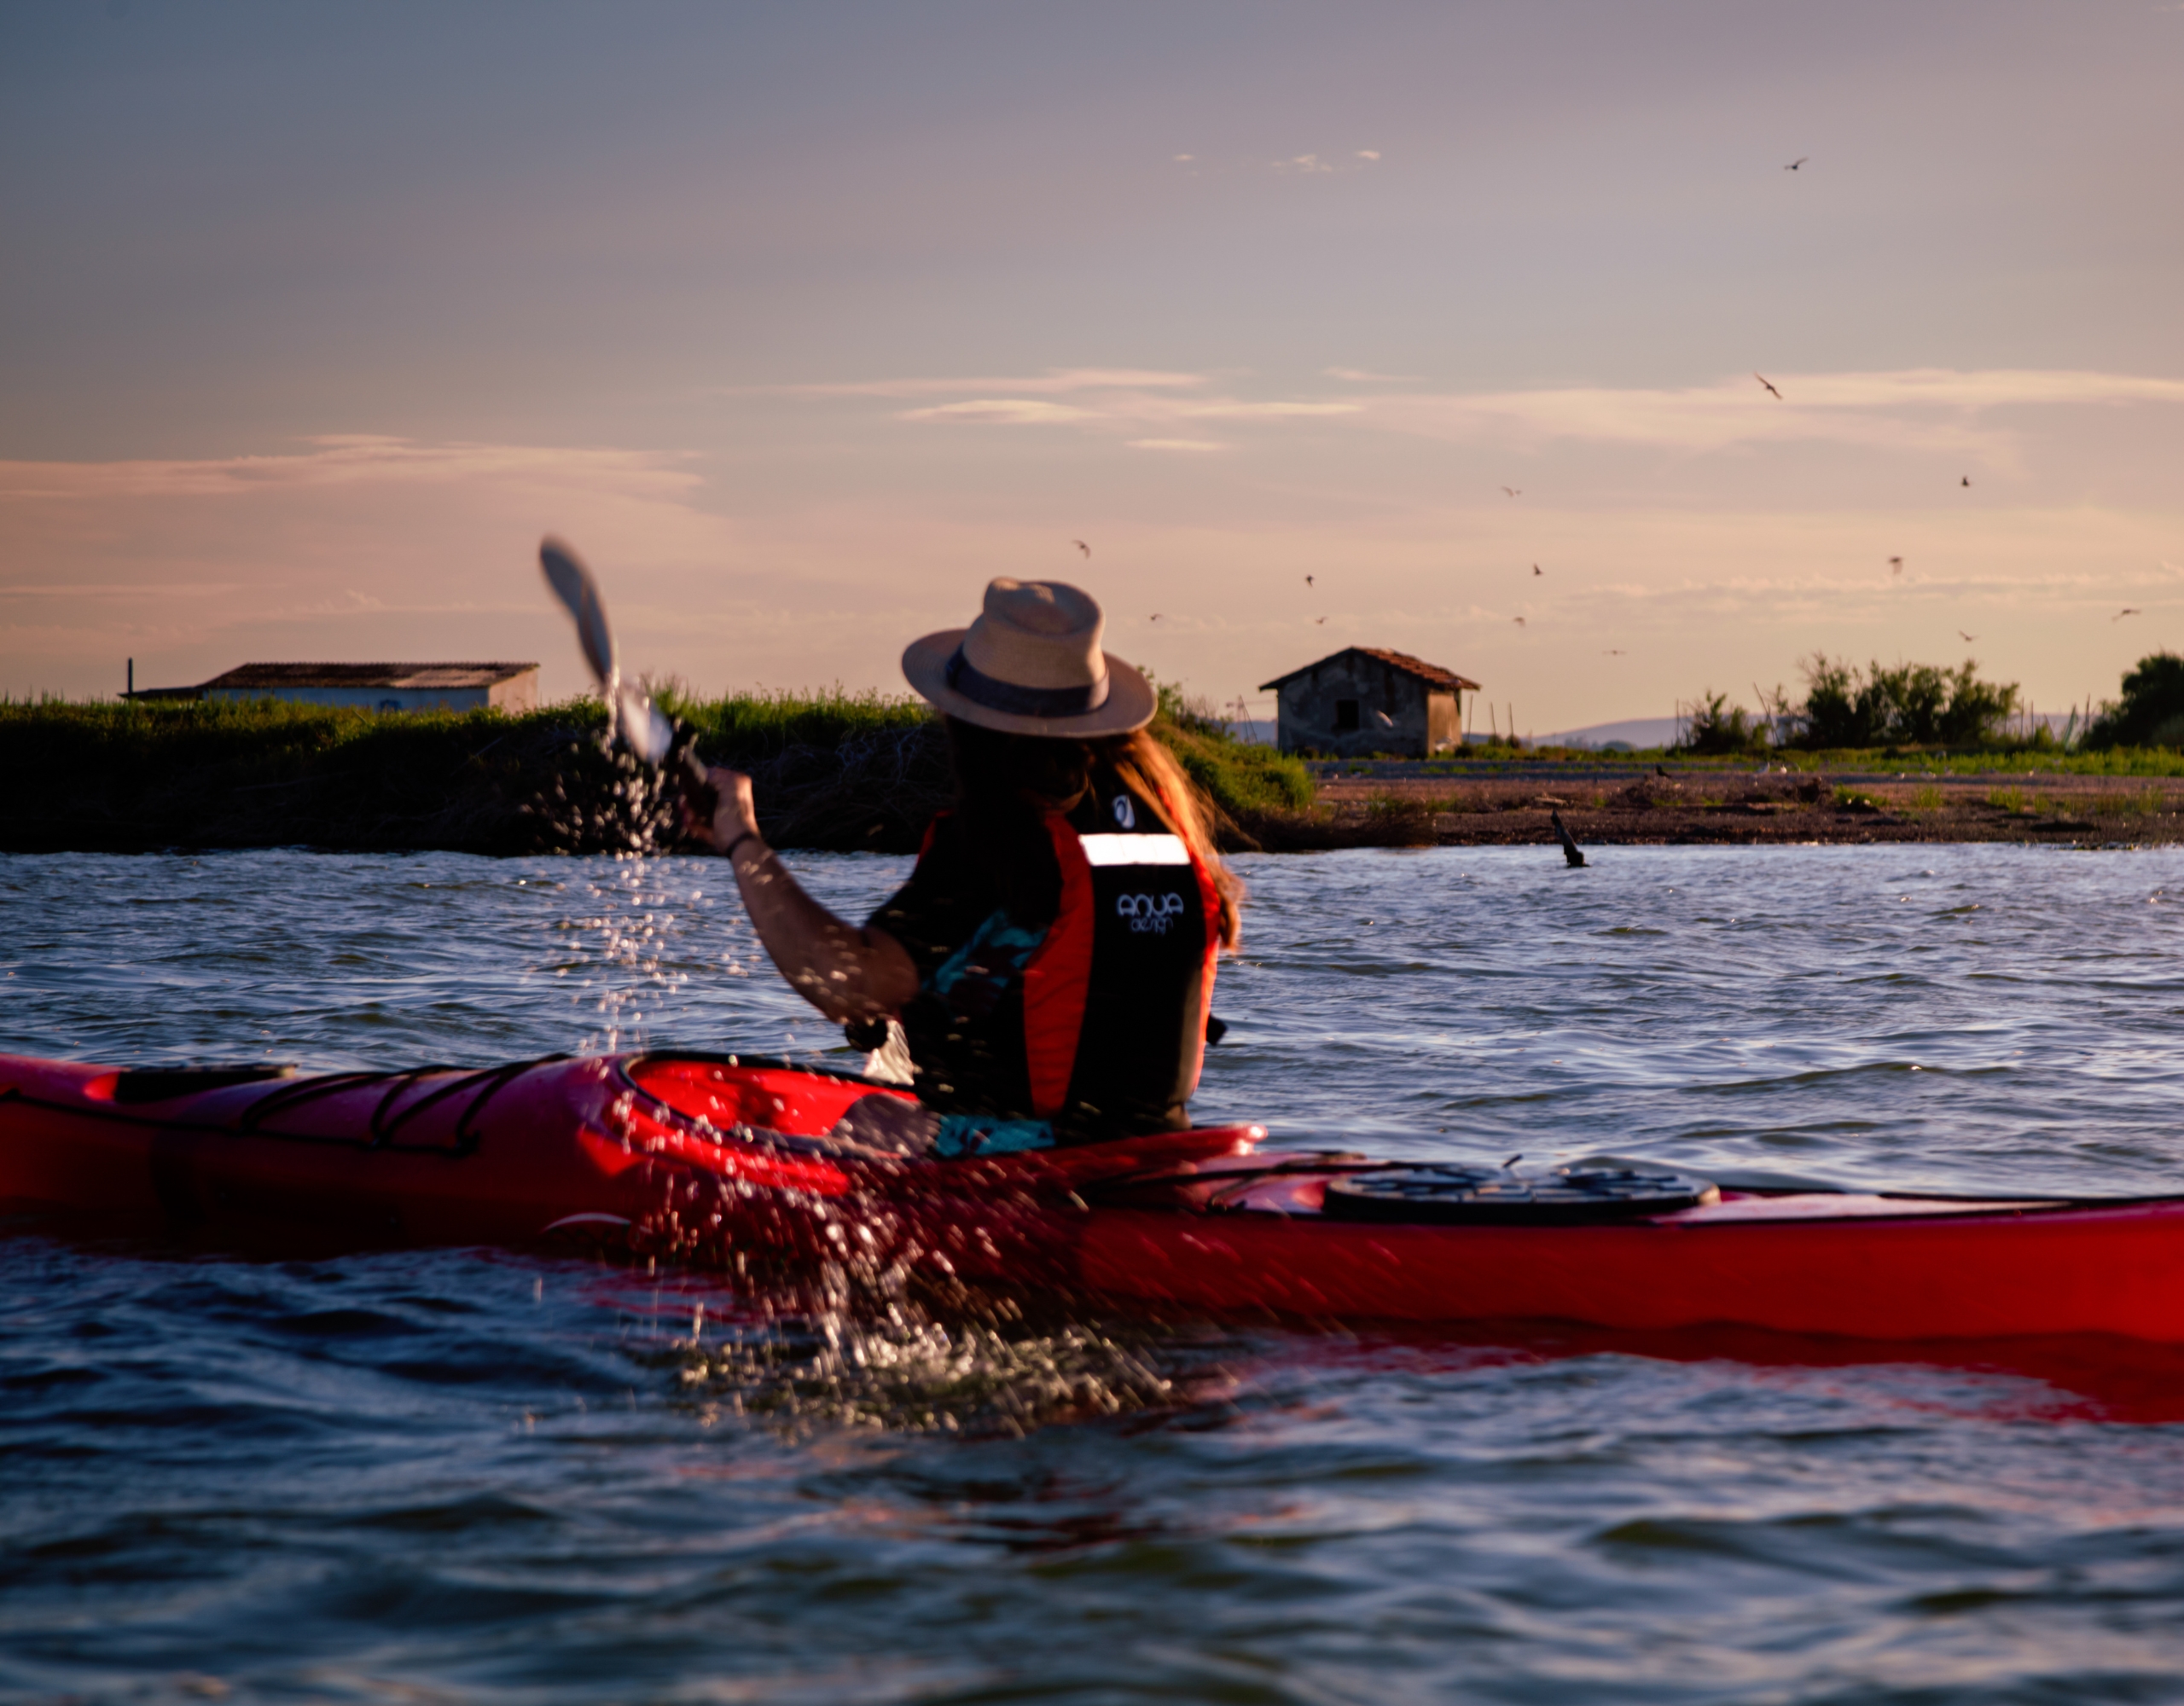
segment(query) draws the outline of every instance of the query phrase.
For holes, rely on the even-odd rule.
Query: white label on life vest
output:
[[[1182,839],[1175,834],[1083,834],[1078,838],[1089,863],[1095,868],[1133,865],[1188,865],[1190,856]]]

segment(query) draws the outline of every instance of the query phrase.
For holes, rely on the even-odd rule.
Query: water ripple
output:
[[[2184,1697],[2184,1353],[2062,1343],[1926,1353],[1738,1336],[1313,1334],[948,1313],[799,1319],[751,1307],[711,1280],[455,1250],[267,1263],[185,1248],[61,1242],[20,1226],[0,1239],[0,1694],[25,1700],[969,1701],[2078,1702]],[[2096,1194],[2172,1188],[2184,1153],[2184,855],[1985,848],[1603,850],[1581,872],[1531,849],[1251,859],[1246,954],[1223,974],[1201,1112],[1267,1119],[1280,1139],[1494,1158],[1606,1152],[1870,1185]],[[511,1058],[620,1039],[849,1058],[770,977],[714,862],[268,855],[0,860],[0,1047],[131,1062],[269,1057],[318,1068]],[[902,860],[798,859],[834,903],[866,908],[903,876]]]

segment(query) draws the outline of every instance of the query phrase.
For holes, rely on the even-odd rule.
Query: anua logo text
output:
[[[1129,919],[1133,932],[1167,933],[1178,916],[1186,909],[1182,895],[1172,892],[1162,895],[1124,893],[1117,897],[1116,908],[1118,916]]]

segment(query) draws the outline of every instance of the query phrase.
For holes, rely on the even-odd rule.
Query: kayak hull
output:
[[[1902,1341],[2093,1334],[2184,1343],[2184,1198],[2094,1204],[1763,1194],[1614,1225],[1468,1225],[1360,1222],[1323,1213],[1327,1181],[1371,1164],[1357,1158],[1263,1157],[1256,1126],[1197,1129],[1065,1150],[948,1163],[873,1155],[828,1144],[826,1132],[857,1099],[894,1091],[863,1080],[731,1057],[630,1055],[176,1088],[155,1075],[0,1055],[0,1206],[96,1217],[104,1226],[346,1246],[582,1243],[748,1273],[755,1258],[779,1271],[848,1270],[1033,1290],[1147,1309],[1424,1325],[1549,1319],[1639,1332],[1730,1325],[1787,1333]]]
[[[1309,1317],[1415,1322],[1550,1319],[1631,1330],[1667,1330],[1728,1323],[1794,1333],[1910,1340],[2102,1332],[2163,1342],[2184,1341],[2184,1203],[2172,1200],[2101,1208],[2066,1207],[1932,1217],[1544,1227],[1377,1226],[1237,1215],[1176,1234],[1171,1216],[1128,1210],[1093,1216],[1074,1248],[1078,1284],[1105,1297],[1223,1311],[1258,1309]]]

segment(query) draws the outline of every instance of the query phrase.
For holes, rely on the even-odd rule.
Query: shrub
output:
[[[2127,746],[2184,747],[2184,658],[2163,651],[2142,659],[2136,668],[2122,678],[2122,700],[2106,704],[2087,730],[2082,744],[2089,749],[2102,750]]]
[[[1932,664],[1870,665],[1865,670],[1817,653],[1803,667],[1808,688],[1805,702],[1792,715],[1795,733],[1792,743],[1809,749],[1931,745],[1973,746],[1995,738],[2017,705],[2019,687],[1980,681],[1975,662],[1968,659],[1955,671]]]
[[[1769,743],[1768,722],[1728,701],[1727,696],[1709,689],[1688,707],[1685,732],[1677,749],[1700,755],[1734,754],[1763,749]]]

